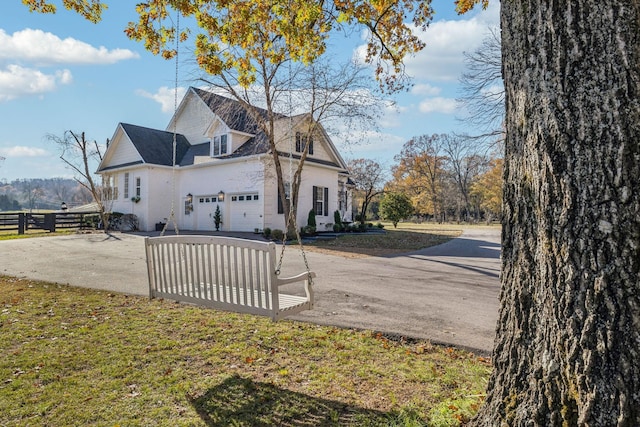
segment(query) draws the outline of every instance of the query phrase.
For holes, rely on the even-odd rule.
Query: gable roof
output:
[[[120,123],[123,129],[133,144],[145,163],[168,166],[173,166],[173,133],[125,123]],[[176,164],[179,164],[181,160],[191,145],[184,136],[180,134],[176,134]]]
[[[257,154],[263,154],[269,152],[269,145],[267,136],[255,119],[241,103],[236,100],[219,95],[202,89],[191,87],[190,90],[194,92],[220,120],[222,120],[230,129],[254,136],[232,153],[225,156],[220,156],[220,158],[230,158],[239,157]],[[262,120],[268,120],[268,114],[267,110],[253,106],[255,112],[259,115]],[[286,117],[275,112],[274,117],[278,119]]]

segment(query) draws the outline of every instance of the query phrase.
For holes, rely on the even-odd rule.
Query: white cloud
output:
[[[454,113],[457,107],[457,103],[455,99],[439,97],[434,97],[432,98],[428,98],[422,101],[419,105],[419,110],[424,113],[440,113],[449,114]]]
[[[411,89],[411,93],[415,95],[421,95],[432,96],[439,95],[442,90],[441,88],[424,83],[425,84],[418,84],[414,85]]]
[[[26,95],[37,95],[55,90],[59,84],[69,84],[72,80],[72,76],[70,70],[60,70],[52,74],[46,74],[38,70],[30,68],[26,68],[16,65],[8,65],[4,70],[0,68],[0,102],[7,101]]]
[[[166,86],[162,86],[153,94],[143,90],[137,90],[136,94],[143,97],[151,99],[159,103],[161,107],[162,112],[167,113],[174,113],[175,88],[170,88]],[[178,87],[178,92],[177,96],[178,102],[183,98],[185,94],[187,89],[184,87]]]
[[[22,61],[40,65],[63,64],[112,64],[120,61],[139,57],[138,53],[125,49],[114,49],[110,50],[103,46],[97,48],[89,44],[73,38],[62,39],[51,33],[36,29],[27,28],[9,35],[0,28],[0,60]]]
[[[21,157],[37,157],[48,156],[50,155],[45,149],[23,146],[15,146],[11,147],[5,148],[0,148],[0,154],[4,157],[10,158]]]

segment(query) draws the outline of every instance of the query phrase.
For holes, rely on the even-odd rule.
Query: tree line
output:
[[[60,209],[62,202],[65,202],[69,207],[78,206],[92,202],[91,195],[73,179],[61,178],[55,178],[39,179],[19,179],[11,181],[0,181],[0,211],[28,210],[41,209],[51,209],[55,210]]]
[[[489,222],[501,219],[502,193],[502,176],[503,160],[498,156],[487,152],[486,146],[478,144],[476,139],[463,135],[449,134],[418,135],[405,143],[399,154],[394,157],[395,162],[390,171],[391,179],[385,180],[387,176],[382,165],[372,159],[356,159],[349,162],[352,180],[355,184],[355,202],[358,219],[363,222],[370,218],[380,218],[379,203],[388,194],[402,194],[410,201],[411,209],[408,213],[418,219],[442,222],[448,221]]]

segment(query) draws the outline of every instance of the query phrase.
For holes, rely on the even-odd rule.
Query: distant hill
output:
[[[72,207],[82,205],[93,201],[90,193],[73,179],[59,178],[52,178],[48,179],[22,179],[9,182],[4,181],[0,181],[0,211],[14,210],[47,209],[52,209],[56,210],[60,208],[62,202],[66,203],[68,207]]]

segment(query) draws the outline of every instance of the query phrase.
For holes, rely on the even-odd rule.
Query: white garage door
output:
[[[262,230],[262,202],[258,193],[246,193],[244,194],[239,194],[231,195],[230,200],[230,231],[253,231],[257,228]]]

